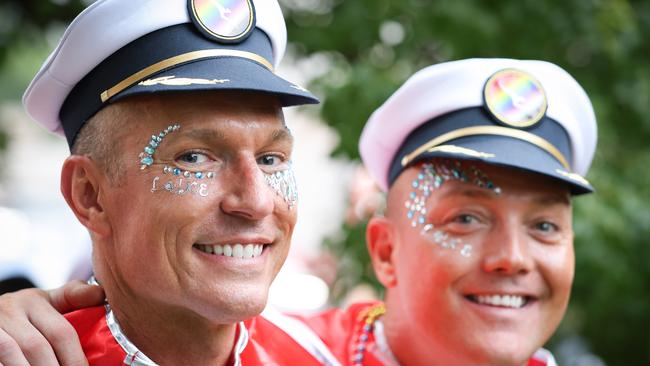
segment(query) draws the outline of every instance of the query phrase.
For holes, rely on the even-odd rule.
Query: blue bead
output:
[[[413,211],[408,211],[407,214],[407,218],[409,219],[413,218]]]
[[[410,198],[413,199],[417,198],[416,197],[416,193],[415,192],[411,192],[410,194]]]
[[[413,180],[412,185],[413,188],[417,188],[418,186],[418,181],[414,181]]]
[[[174,168],[173,171],[173,175],[179,175],[181,174],[181,170],[178,168]]]
[[[145,153],[150,154],[148,155],[153,155],[155,153],[155,149],[149,146],[148,146],[144,148]]]
[[[148,166],[152,164],[153,163],[153,159],[150,157],[148,156],[144,158],[141,161],[141,163]]]
[[[195,175],[196,178],[199,179],[203,178],[203,173],[201,172],[196,172]]]
[[[157,148],[158,147],[158,143],[156,141],[152,140],[151,140],[149,144],[149,146],[153,148]]]

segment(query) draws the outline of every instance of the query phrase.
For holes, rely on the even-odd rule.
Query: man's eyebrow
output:
[[[193,129],[185,131],[181,130],[179,136],[182,136],[198,140],[207,141],[217,141],[224,140],[225,138],[224,134],[219,130],[203,128],[199,128],[197,129]]]
[[[476,187],[470,187],[464,186],[458,185],[460,186],[455,186],[451,187],[448,191],[443,194],[443,196],[455,195],[459,195],[471,198],[491,198],[495,197],[495,192],[486,188]]]
[[[291,142],[293,141],[293,136],[290,131],[286,126],[283,126],[283,128],[276,130],[272,133],[271,137],[269,140],[270,143],[286,141]]]
[[[570,206],[571,201],[568,194],[550,194],[542,196],[534,198],[534,202],[540,205],[545,206],[553,205],[558,204]]]

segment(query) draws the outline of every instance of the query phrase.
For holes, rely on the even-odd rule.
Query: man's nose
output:
[[[240,158],[226,174],[227,176],[219,183],[224,185],[224,195],[220,205],[221,210],[225,213],[251,220],[259,220],[269,215],[273,212],[275,201],[275,193],[270,189],[262,172],[254,157]]]
[[[526,234],[525,228],[514,220],[509,220],[511,221],[501,225],[492,232],[487,242],[484,246],[484,252],[482,262],[483,269],[487,272],[508,275],[526,274],[531,271],[534,264],[530,251],[530,244],[529,239]]]

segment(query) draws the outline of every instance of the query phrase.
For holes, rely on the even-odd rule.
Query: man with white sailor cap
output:
[[[556,365],[551,353],[541,348],[558,326],[567,308],[574,272],[574,262],[571,197],[594,191],[585,177],[596,147],[596,121],[589,98],[579,84],[564,70],[549,62],[506,59],[470,59],[432,65],[414,74],[371,116],[362,133],[359,146],[364,164],[388,198],[385,213],[369,220],[365,237],[376,276],[386,289],[384,303],[358,304],[337,315],[340,327],[348,330],[350,337],[322,336],[326,343],[338,357],[360,365],[472,365],[527,366]]]
[[[280,8],[276,0],[98,0],[76,17],[25,93],[23,101],[29,115],[52,132],[65,136],[72,152],[62,167],[61,189],[66,201],[92,238],[94,275],[105,291],[107,304],[66,314],[91,365],[132,365],[317,364],[329,356],[318,341],[306,348],[280,327],[282,316],[257,316],[265,307],[269,286],[286,258],[296,217],[296,188],[291,166],[292,136],[284,122],[282,107],[319,102],[311,93],[273,73],[285,53],[286,29]],[[78,347],[66,324],[56,319],[47,319],[41,308],[27,308],[25,316],[36,328],[11,330],[12,324],[23,319],[5,308],[0,321],[0,364],[7,365],[84,364],[85,360],[68,358],[66,347]],[[64,291],[51,294],[60,309],[74,307]],[[52,333],[32,331],[46,323],[63,334],[46,339]]]

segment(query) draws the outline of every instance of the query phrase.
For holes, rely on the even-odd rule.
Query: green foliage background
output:
[[[425,66],[445,60],[475,57],[504,57],[542,59],[557,63],[566,69],[585,87],[593,101],[599,123],[599,147],[589,178],[598,190],[597,195],[577,199],[575,220],[577,269],[571,305],[558,337],[576,333],[586,338],[592,350],[610,365],[650,364],[650,147],[650,2],[642,0],[335,0],[281,0],[287,18],[289,38],[296,53],[302,57],[322,57],[328,61],[328,70],[315,70],[319,76],[309,86],[326,99],[318,111],[323,120],[339,132],[341,139],[335,154],[358,160],[357,141],[362,127],[369,115],[412,73]],[[0,5],[0,100],[17,100],[53,44],[46,35],[59,29],[83,8],[83,1],[4,0]],[[363,230],[361,226],[342,228],[344,235],[328,244],[341,257],[340,274],[335,293],[339,294],[360,281],[375,283],[365,250]],[[381,30],[393,28],[403,28],[404,38],[398,43],[382,41]],[[0,130],[0,151],[7,145],[6,135]]]

